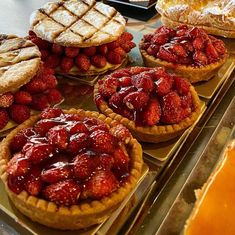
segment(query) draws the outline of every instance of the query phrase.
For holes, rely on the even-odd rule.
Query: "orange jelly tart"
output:
[[[123,16],[112,7],[100,2],[93,0],[86,0],[82,1],[72,0],[67,1],[59,1],[47,3],[39,9],[32,13],[30,20],[31,29],[29,32],[29,39],[38,45],[42,55],[42,59],[47,66],[54,68],[60,73],[74,75],[94,75],[104,73],[109,70],[113,70],[127,63],[128,58],[127,55],[136,44],[132,42],[133,36],[129,33],[125,31],[126,22]]]
[[[1,176],[8,194],[15,206],[25,215],[33,220],[50,227],[61,229],[81,229],[105,221],[135,186],[141,174],[142,164],[142,150],[140,145],[131,135],[128,129],[114,120],[96,112],[73,109],[66,111],[56,108],[48,108],[39,115],[32,117],[14,130],[3,140],[0,149],[0,162]]]
[[[163,67],[152,68],[140,67],[130,67],[118,71],[106,76],[95,85],[94,92],[94,99],[99,110],[106,115],[114,119],[119,121],[130,129],[132,133],[138,140],[146,142],[163,142],[173,138],[179,135],[196,121],[200,113],[201,107],[199,98],[193,86],[187,81],[180,77],[173,74],[167,73]]]
[[[0,132],[7,130],[18,124],[22,123],[32,115],[31,110],[43,110],[43,109],[61,102],[63,97],[57,88],[57,80],[54,74],[54,69],[45,68],[43,63],[41,61],[39,48],[29,40],[12,35],[0,34]]]
[[[206,235],[210,234],[217,235],[228,235],[235,234],[234,216],[235,210],[235,205],[234,201],[235,193],[235,185],[233,180],[235,179],[235,140],[233,140],[226,149],[224,157],[210,177],[201,190],[196,191],[197,200],[194,208],[192,213],[185,226],[184,235]]]
[[[157,29],[154,33],[145,35],[144,36],[139,46],[145,65],[149,67],[162,66],[174,71],[174,72],[187,78],[192,83],[210,79],[225,62],[228,55],[224,42],[212,36],[207,34],[205,30],[196,27],[190,28],[185,25],[181,25],[174,29],[164,26]]]

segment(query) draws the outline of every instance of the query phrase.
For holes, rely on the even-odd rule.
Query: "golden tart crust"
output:
[[[20,38],[14,35],[10,35],[0,34],[0,94],[15,90],[27,83],[35,76],[39,68],[40,63],[41,59],[40,57],[41,55],[39,50],[37,46],[30,41],[23,38]]]
[[[158,0],[156,7],[157,11],[161,14],[162,18],[162,22],[166,25],[175,27],[181,24],[185,24],[193,26],[197,26],[205,29],[208,33],[213,34],[220,36],[235,38],[235,5],[233,0],[226,0],[222,1],[218,0],[190,0],[176,0],[174,1]]]
[[[190,83],[194,83],[202,81],[207,81],[212,78],[212,77],[225,62],[229,54],[225,54],[223,58],[222,58],[218,61],[214,63],[209,64],[205,66],[196,67],[183,65],[181,64],[177,64],[169,62],[156,58],[155,57],[148,54],[145,50],[141,49],[140,50],[141,54],[145,65],[148,67],[152,67],[163,66],[167,68],[169,70],[183,77],[189,79]]]
[[[80,47],[96,46],[114,41],[124,32],[126,23],[124,17],[112,7],[100,2],[96,2],[95,0],[70,0],[68,1],[64,1],[48,2],[39,9],[32,13],[30,20],[31,29],[37,34],[37,36],[50,42],[65,46]]]
[[[17,195],[10,190],[7,185],[7,176],[6,171],[7,163],[11,156],[9,146],[11,140],[20,130],[33,125],[39,118],[39,116],[34,116],[29,119],[12,131],[2,142],[0,148],[0,176],[5,185],[6,190],[10,198],[16,207],[25,215],[33,220],[49,227],[65,230],[69,229],[70,230],[84,228],[100,223],[106,220],[125,198],[135,186],[141,174],[143,162],[142,157],[142,149],[140,144],[132,137],[126,141],[126,147],[128,147],[131,166],[130,173],[130,177],[126,183],[108,196],[103,198],[100,200],[94,200],[80,203],[80,204],[69,207],[61,206],[57,206],[56,204],[34,196],[29,195],[26,191],[23,191]],[[74,113],[90,117],[94,117],[102,120],[111,127],[118,125],[118,122],[102,114],[93,111],[89,111],[71,109],[63,112],[65,113]]]
[[[111,118],[116,120],[127,127],[131,132],[136,139],[143,142],[148,142],[155,143],[164,142],[172,139],[180,135],[197,120],[201,112],[201,102],[193,86],[190,86],[190,91],[195,109],[191,114],[191,115],[183,120],[176,124],[170,125],[162,125],[146,126],[140,127],[142,126],[136,126],[134,121],[120,115],[114,112],[108,105],[106,101],[102,100],[99,105],[99,109],[102,113]],[[94,97],[100,94],[98,90],[99,85],[98,82],[94,88]]]

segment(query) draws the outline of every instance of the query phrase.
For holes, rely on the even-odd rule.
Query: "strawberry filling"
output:
[[[42,110],[50,106],[58,103],[62,101],[62,96],[60,92],[56,88],[57,84],[57,80],[54,74],[54,70],[45,67],[42,64],[36,76],[31,79],[28,83],[15,92],[8,92],[0,95],[0,130],[4,128],[7,124],[10,119],[19,124],[27,120],[30,116],[30,109],[38,110]]]
[[[123,60],[131,49],[135,47],[135,43],[132,41],[133,37],[129,32],[124,32],[116,41],[98,46],[93,46],[84,48],[72,47],[64,47],[60,45],[53,43],[53,44],[39,38],[36,35],[33,31],[29,31],[29,39],[38,46],[42,56],[42,60],[45,61],[45,65],[51,68],[59,67],[62,72],[66,73],[70,71],[74,67],[80,71],[83,72],[105,68],[108,64],[115,65],[121,64]]]
[[[189,28],[185,25],[181,25],[176,28],[176,30],[163,26],[159,28],[152,34],[148,34],[144,36],[140,45],[140,49],[144,50],[150,55],[162,60],[173,63],[194,66],[204,66],[209,64],[214,63],[222,58],[224,58],[227,52],[224,43],[220,40],[212,36],[207,34],[205,30],[195,27]]]
[[[98,108],[104,100],[113,111],[131,120],[134,120],[137,126],[147,126],[171,124],[179,123],[182,120],[189,116],[194,111],[194,107],[190,90],[190,83],[182,78],[173,74],[167,73],[163,67],[154,68],[138,67],[132,67],[119,70],[105,77],[105,79],[98,82],[98,89],[99,93],[94,97],[94,99]]]
[[[130,133],[124,126],[120,125],[111,128],[102,121],[92,117],[87,117],[76,114],[64,114],[62,110],[57,108],[48,108],[40,114],[41,119],[36,122],[33,127],[21,130],[12,140],[10,144],[10,149],[13,157],[9,161],[7,166],[8,186],[16,195],[25,189],[29,194],[54,202],[59,205],[70,206],[87,199],[99,199],[109,195],[120,187],[128,179],[130,168],[128,151],[125,147],[123,140],[130,138]]]

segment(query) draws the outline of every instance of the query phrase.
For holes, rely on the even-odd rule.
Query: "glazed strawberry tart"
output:
[[[29,40],[12,35],[7,35],[1,34],[0,37],[0,112],[0,132],[1,132],[23,122],[31,116],[32,114],[31,110],[42,110],[47,107],[54,105],[62,101],[62,94],[56,89],[57,81],[54,75],[54,70],[45,67],[41,61],[39,48]]]
[[[107,116],[119,121],[130,129],[132,133],[138,140],[146,142],[163,142],[172,139],[181,134],[184,130],[192,125],[197,119],[201,111],[201,104],[197,94],[193,86],[187,81],[180,77],[173,74],[167,73],[163,67],[152,68],[140,67],[130,67],[118,71],[106,76],[95,85],[94,92],[94,100],[98,109]]]
[[[195,27],[190,28],[185,25],[181,25],[174,29],[164,26],[157,29],[154,33],[145,35],[144,36],[139,46],[145,65],[149,67],[163,66],[188,79],[192,83],[193,83],[210,79],[225,62],[228,55],[228,53],[223,42],[213,36],[207,34],[205,30]]]
[[[73,109],[66,111],[56,108],[48,108],[39,115],[32,117],[12,131],[3,141],[0,148],[0,162],[1,176],[10,199],[21,212],[33,220],[50,227],[61,229],[81,229],[105,221],[135,186],[141,174],[142,162],[142,150],[140,145],[131,135],[128,129],[114,120],[96,112]]]

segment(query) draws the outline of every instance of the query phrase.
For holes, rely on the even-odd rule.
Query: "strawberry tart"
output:
[[[48,108],[39,115],[32,117],[12,131],[3,141],[0,147],[0,174],[10,199],[21,212],[33,220],[50,227],[61,229],[76,229],[85,228],[105,221],[135,186],[141,174],[142,164],[142,152],[141,145],[133,138],[128,129],[114,120],[96,112],[73,109],[66,111],[56,108]]]
[[[146,66],[150,67],[163,66],[188,79],[192,83],[208,80],[212,77],[225,62],[228,55],[228,53],[223,42],[219,39],[207,34],[205,30],[200,28],[194,27],[191,28],[185,25],[181,25],[174,29],[164,26],[157,29],[154,33],[145,35],[144,36],[139,46],[142,57]]]
[[[201,104],[198,96],[194,88],[189,82],[174,74],[167,73],[163,67],[152,68],[140,67],[130,67],[115,72],[105,77],[96,84],[94,90],[94,100],[98,109],[107,116],[119,121],[130,129],[133,135],[139,140],[145,142],[163,142],[171,139],[181,134],[184,130],[192,125],[197,119],[201,111]]]

